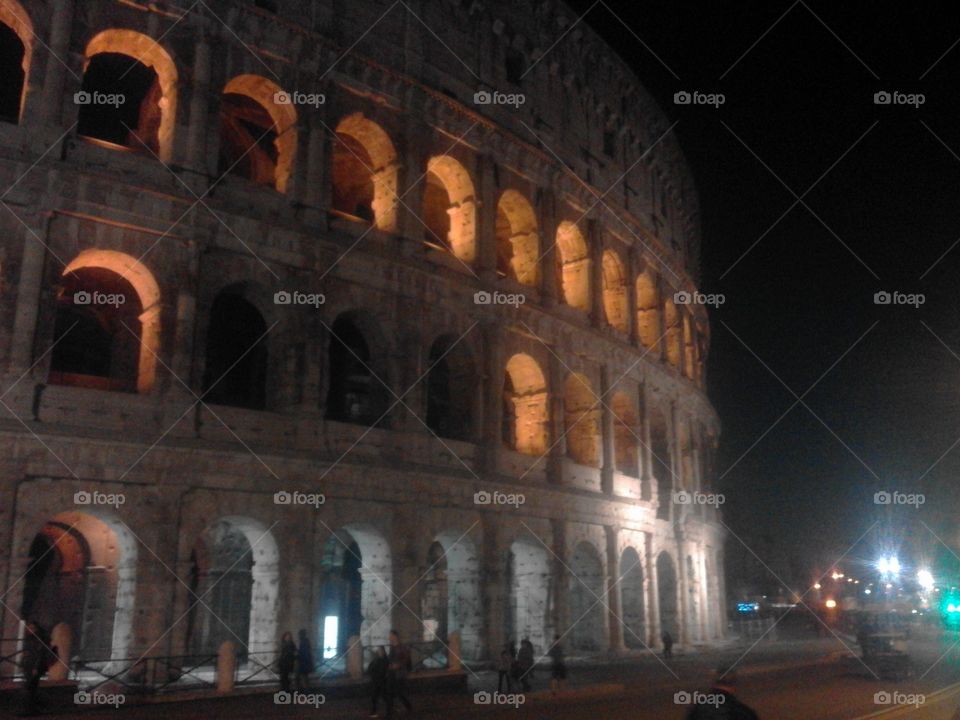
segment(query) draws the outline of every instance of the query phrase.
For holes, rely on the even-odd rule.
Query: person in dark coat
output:
[[[524,692],[529,692],[531,689],[531,683],[535,661],[533,644],[526,638],[521,641],[518,659],[521,685]]]
[[[378,717],[378,707],[379,701],[382,697],[386,702],[387,679],[388,667],[389,663],[385,649],[379,645],[375,650],[374,657],[367,669],[371,684],[370,688],[371,696],[371,712],[370,717]]]
[[[564,653],[560,641],[560,637],[556,636],[553,644],[548,653],[551,659],[551,688],[554,693],[561,689],[565,686],[567,674]]]
[[[502,648],[499,659],[498,668],[498,692],[503,692],[504,688],[504,684],[506,684],[506,690],[509,694],[513,692],[513,665],[515,661],[515,657],[512,653],[511,646],[509,643]]]
[[[412,711],[412,706],[407,694],[407,676],[411,669],[412,663],[409,649],[402,643],[396,630],[392,630],[389,637],[390,647],[388,659],[386,695],[387,713],[386,718],[393,718],[393,704],[395,699],[399,699],[405,707],[408,713]]]
[[[664,630],[662,633],[661,637],[663,648],[663,658],[668,659],[672,658],[673,639],[671,635],[668,631]]]
[[[305,629],[300,629],[298,635],[299,643],[297,655],[296,686],[300,691],[306,690],[309,686],[309,679],[314,670],[314,662],[311,644]]]
[[[722,702],[708,703],[694,705],[687,715],[687,720],[759,720],[757,713],[737,698],[735,692],[736,678],[733,670],[718,670],[708,694],[722,697]]]
[[[281,644],[278,662],[278,671],[280,678],[280,683],[281,691],[286,692],[291,692],[290,675],[294,672],[297,658],[297,647],[294,641],[291,633],[288,631],[283,633],[281,640]]]
[[[50,636],[42,626],[33,621],[27,621],[25,629],[24,641],[21,659],[21,667],[25,680],[25,700],[23,714],[28,715],[37,714],[42,703],[39,694],[39,685],[42,677],[57,658],[56,650],[50,646],[51,640]]]

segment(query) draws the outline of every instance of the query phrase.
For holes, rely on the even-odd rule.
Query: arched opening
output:
[[[425,224],[425,241],[444,248],[465,263],[472,263],[476,254],[476,203],[473,183],[466,169],[450,155],[431,157],[427,164],[426,183],[423,195],[423,208],[422,217]]]
[[[663,551],[659,555],[656,562],[656,566],[658,589],[658,599],[661,633],[668,632],[675,642],[679,640],[678,590],[676,569],[673,560],[667,552]]]
[[[503,395],[504,402],[503,417],[503,440],[507,446],[519,452],[530,455],[541,455],[546,452],[548,441],[548,396],[545,377],[537,362],[527,354],[518,354],[511,357],[506,366]]]
[[[338,125],[332,155],[333,195],[332,202],[335,210],[371,223],[380,230],[395,231],[397,220],[397,194],[398,172],[396,151],[387,133],[376,123],[366,118],[360,112],[344,118]]]
[[[241,662],[257,654],[271,655],[277,639],[277,612],[279,593],[279,556],[276,541],[265,526],[257,521],[242,517],[225,517],[210,525],[197,540],[190,557],[191,567],[188,624],[188,647],[196,662],[213,662],[221,644],[226,641],[234,643]]]
[[[472,543],[457,532],[449,531],[439,534],[429,548],[427,560],[427,569],[421,581],[421,615],[425,641],[439,641],[438,653],[449,643],[450,634],[459,633],[461,637],[461,656],[467,659],[479,658],[482,623],[482,606],[480,600],[480,583],[477,557]]]
[[[176,114],[178,74],[173,60],[160,44],[148,36],[129,30],[112,29],[101,32],[89,42],[85,51],[85,68],[81,91],[76,97],[79,105],[78,134],[137,149],[145,145],[166,162],[171,156]]]
[[[626,393],[618,392],[612,398],[611,407],[613,414],[614,445],[615,465],[616,470],[632,477],[639,477],[639,454],[638,450],[639,440],[639,428],[637,416],[632,400]]]
[[[591,308],[590,271],[591,262],[586,241],[576,223],[564,221],[559,224],[557,231],[557,250],[559,282],[564,302],[571,307],[586,311]]]
[[[372,321],[358,313],[348,312],[338,316],[332,327],[332,334],[329,344],[329,368],[330,378],[326,409],[327,419],[369,426],[386,424],[385,414],[388,407],[387,389],[384,384],[383,362],[381,358],[384,351],[379,333],[375,331]]]
[[[321,561],[320,594],[320,616],[316,625],[318,632],[316,647],[321,648],[321,661],[330,671],[345,670],[346,655],[352,637],[359,637],[363,646],[386,645],[391,627],[392,583],[392,563],[390,550],[386,540],[379,532],[365,525],[351,524],[339,530],[325,542]]]
[[[599,468],[601,443],[600,422],[600,401],[594,392],[588,379],[580,374],[571,374],[566,380],[564,386],[564,421],[567,455],[578,464]]]
[[[568,592],[571,625],[568,636],[573,650],[578,651],[596,652],[605,649],[606,635],[603,562],[600,555],[592,545],[586,542],[580,542],[576,546],[570,560],[570,573]]]
[[[646,269],[637,276],[636,283],[636,291],[637,335],[640,342],[645,348],[652,349],[657,345],[661,332],[659,302],[656,278],[650,269]]]
[[[641,648],[646,646],[646,637],[643,569],[640,556],[634,548],[628,547],[621,553],[618,586],[620,586],[622,615],[624,626],[624,641],[627,648]]]
[[[52,384],[131,392],[147,392],[153,387],[160,332],[160,291],[152,275],[142,264],[126,254],[113,251],[92,249],[83,252],[67,265],[57,290],[57,304],[54,325],[54,343],[48,380]]]
[[[667,361],[676,368],[680,369],[682,361],[682,327],[680,313],[671,297],[665,297],[663,313],[666,357]]]
[[[546,549],[537,540],[524,537],[516,540],[511,544],[507,560],[506,583],[509,590],[507,611],[504,615],[506,641],[519,644],[520,639],[528,638],[534,646],[535,652],[544,653],[551,639],[549,624],[550,600],[552,589],[549,558]]]
[[[426,425],[440,437],[461,440],[471,440],[474,436],[473,410],[478,381],[474,365],[465,347],[459,343],[455,335],[443,335],[432,344],[428,360],[430,369],[427,377],[426,390],[427,402]]]
[[[540,242],[535,212],[525,197],[515,190],[506,190],[498,200],[496,223],[496,238],[497,270],[500,275],[512,278],[525,285],[534,286],[538,283],[539,275],[538,264],[540,256]]]
[[[258,309],[245,297],[240,286],[231,286],[218,293],[211,307],[207,333],[206,360],[203,382],[203,397],[208,403],[258,410],[265,409],[267,404],[267,383],[268,367],[267,324]]]
[[[628,282],[623,263],[618,254],[611,250],[605,250],[602,260],[603,292],[604,311],[607,323],[615,329],[623,333],[628,332]]]
[[[240,75],[230,80],[224,88],[220,111],[220,131],[219,174],[230,173],[260,184],[270,186],[282,193],[286,192],[293,167],[297,144],[297,112],[288,95],[277,84],[266,78],[255,75]]]
[[[671,516],[671,494],[673,487],[672,479],[673,475],[667,424],[662,412],[654,406],[649,412],[650,432],[650,448],[652,456],[652,468],[657,487],[658,499],[657,518],[668,520]]]
[[[20,4],[11,0],[3,0],[0,4],[0,76],[5,80],[0,86],[0,122],[19,123],[26,91],[26,79],[28,75],[32,56],[34,31],[29,17]]]
[[[67,511],[51,518],[34,538],[29,551],[30,562],[25,576],[21,617],[36,622],[48,631],[62,622],[69,626],[73,640],[72,658],[89,663],[105,663],[112,659],[127,658],[130,652],[135,598],[137,546],[133,535],[122,522],[81,512]]]

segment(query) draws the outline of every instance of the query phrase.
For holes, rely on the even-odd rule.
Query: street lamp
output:
[[[920,569],[917,574],[917,581],[923,591],[930,592],[934,586],[934,579],[931,572],[927,569]]]

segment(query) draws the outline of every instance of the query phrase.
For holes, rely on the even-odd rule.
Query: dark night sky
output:
[[[960,156],[960,74],[960,43],[960,14],[931,3],[784,1],[644,2],[596,5],[585,19],[628,60],[669,117],[679,121],[675,130],[695,176],[702,204],[703,246],[701,290],[726,294],[727,303],[713,314],[708,390],[724,425],[719,462],[726,523],[748,545],[781,572],[781,558],[794,554],[801,564],[830,563],[876,521],[881,523],[851,552],[851,557],[874,558],[881,535],[908,537],[928,553],[937,550],[933,529],[949,543],[960,539],[953,516],[960,507],[960,444],[926,475],[927,470],[960,436],[960,362],[939,341],[960,355],[960,300],[957,296],[960,245],[935,262],[960,236]],[[924,510],[877,508],[872,494],[879,489],[926,493]],[[727,102],[719,109],[673,105],[674,91],[724,92]],[[877,290],[925,293],[927,302],[920,309],[874,305]],[[874,105],[876,90],[925,94],[921,108]],[[799,204],[770,229],[796,199],[742,142],[799,196],[844,155]],[[780,380],[800,396],[827,371],[805,399],[769,431],[769,427],[796,401]],[[727,553],[735,557],[740,543],[731,537]],[[787,582],[811,582],[805,572]],[[582,13],[592,2],[572,2]],[[737,263],[738,258],[765,233],[764,238]]]

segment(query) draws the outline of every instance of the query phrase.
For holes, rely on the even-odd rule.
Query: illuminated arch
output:
[[[601,601],[605,594],[604,587],[604,571],[603,554],[591,543],[582,540],[575,547],[570,557],[569,564],[570,573],[567,583],[567,590],[569,601],[569,620],[571,624],[568,630],[571,648],[578,651],[601,651],[606,643],[605,600]]]
[[[28,14],[17,0],[0,0],[0,23],[7,26],[17,37],[23,46],[23,53],[20,64],[23,75],[22,86],[18,94],[18,105],[7,114],[12,118],[15,114],[15,121],[19,121],[22,113],[27,90],[29,74],[32,58],[34,32],[32,23]],[[12,81],[9,77],[7,82]]]
[[[591,261],[589,257],[587,242],[576,224],[569,221],[562,221],[558,227],[556,237],[559,278],[564,302],[571,307],[586,311],[591,308],[590,279]]]
[[[663,309],[664,336],[667,361],[676,368],[680,370],[682,363],[682,356],[683,330],[680,312],[670,295],[664,298]]]
[[[540,242],[535,211],[522,194],[514,190],[506,190],[500,197],[497,208],[496,229],[497,266],[499,272],[511,277],[524,285],[534,286],[538,283],[539,275]]]
[[[628,330],[628,281],[624,266],[619,254],[612,250],[607,250],[603,253],[602,262],[603,290],[603,300],[605,315],[608,324],[615,329],[626,334]]]
[[[98,34],[89,41],[85,50],[85,71],[94,56],[103,53],[113,53],[127,55],[151,69],[156,73],[161,95],[158,103],[160,110],[160,118],[157,133],[158,156],[164,161],[170,161],[172,154],[177,108],[178,74],[175,63],[165,49],[153,39],[138,32],[122,29],[109,29]]]
[[[600,403],[588,379],[583,374],[573,373],[564,382],[564,422],[567,451],[568,457],[580,464],[599,468],[600,458]]]
[[[507,363],[504,382],[504,409],[503,428],[504,440],[508,446],[524,454],[539,455],[546,451],[548,440],[548,395],[545,377],[540,367],[532,357],[523,353],[512,356]]]
[[[636,277],[636,312],[637,334],[638,339],[645,348],[651,349],[656,346],[661,332],[660,327],[660,316],[657,280],[651,269],[645,269]]]
[[[83,251],[67,265],[62,274],[64,277],[79,270],[87,268],[100,268],[117,274],[132,285],[138,296],[142,309],[138,319],[141,323],[140,347],[137,379],[137,391],[141,393],[148,392],[153,386],[155,380],[156,360],[160,347],[160,325],[161,297],[159,287],[151,272],[141,263],[129,255],[117,251],[98,249],[89,249]]]
[[[381,126],[359,113],[355,113],[342,119],[336,129],[336,141],[333,151],[333,179],[334,207],[342,212],[361,217],[368,213],[376,228],[386,231],[395,231],[397,226],[397,200],[398,174],[397,154],[391,139]]]
[[[269,129],[275,134],[274,144],[276,155],[273,184],[279,192],[286,193],[294,164],[297,145],[297,131],[296,126],[298,118],[295,106],[289,101],[290,96],[274,82],[261,76],[250,74],[244,74],[232,78],[224,87],[223,94],[244,96],[255,102],[269,115],[272,125]]]
[[[465,263],[472,263],[476,255],[476,203],[474,186],[469,174],[460,162],[448,155],[431,157],[427,164],[426,185],[423,198],[423,218],[426,225],[426,239],[448,248],[453,255]]]

